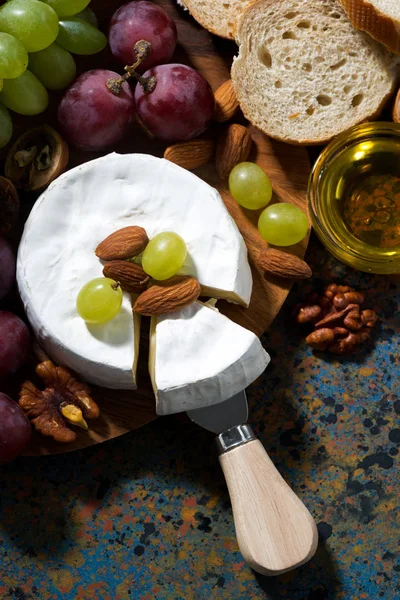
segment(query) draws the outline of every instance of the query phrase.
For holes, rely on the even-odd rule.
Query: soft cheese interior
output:
[[[252,280],[245,244],[235,224],[229,215],[217,191],[191,173],[165,160],[141,154],[125,155],[111,154],[70,170],[55,181],[37,201],[26,224],[18,253],[17,276],[19,290],[34,332],[45,349],[54,360],[73,369],[88,381],[105,387],[134,389],[140,324],[132,316],[131,297],[125,293],[121,313],[112,321],[104,325],[89,326],[79,317],[75,309],[77,295],[82,286],[93,278],[102,276],[102,264],[94,253],[96,246],[112,232],[129,225],[143,225],[150,238],[161,231],[174,231],[182,236],[188,246],[188,257],[182,272],[196,277],[206,292],[215,297],[221,296],[246,306],[251,298]]]
[[[152,318],[149,364],[156,400],[156,412],[161,415],[190,410],[224,401],[245,388],[264,371],[270,360],[257,337],[253,333],[233,322],[213,308],[199,302],[195,302],[183,310],[162,316]]]

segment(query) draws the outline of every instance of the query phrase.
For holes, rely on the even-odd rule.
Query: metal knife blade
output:
[[[246,423],[248,418],[248,408],[247,399],[245,391],[242,391],[227,400],[211,406],[186,412],[191,420],[202,427],[217,434],[238,425]]]

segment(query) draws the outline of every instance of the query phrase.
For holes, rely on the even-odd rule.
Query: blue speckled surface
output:
[[[229,499],[213,447],[213,437],[181,416],[164,418],[136,432],[97,447],[67,455],[20,460],[0,469],[0,598],[19,600],[79,599],[84,600],[166,599],[293,600],[394,600],[400,597],[400,490],[398,452],[400,441],[400,332],[399,317],[400,289],[384,278],[366,276],[346,269],[334,260],[313,239],[307,256],[315,271],[314,283],[342,281],[366,290],[370,306],[382,316],[372,350],[364,349],[355,360],[315,357],[290,321],[290,308],[309,288],[311,284],[298,284],[263,341],[273,360],[262,379],[249,390],[250,421],[284,477],[302,498],[319,524],[320,544],[314,560],[296,571],[270,580],[249,570],[237,549]]]

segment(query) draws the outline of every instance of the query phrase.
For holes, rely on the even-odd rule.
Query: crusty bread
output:
[[[239,46],[239,54],[232,65],[232,81],[243,112],[252,123],[271,137],[295,144],[321,144],[350,127],[365,120],[377,117],[395,88],[400,72],[400,58],[392,54],[366,34],[354,29],[341,6],[334,0],[257,0],[244,11],[237,24],[236,39]]]
[[[227,39],[233,39],[233,33],[235,25],[239,16],[252,0],[177,0],[178,4],[188,9],[191,15],[206,29],[214,34]]]
[[[382,43],[391,51],[400,54],[400,0],[340,0],[349,18],[355,27],[370,34],[373,38]]]

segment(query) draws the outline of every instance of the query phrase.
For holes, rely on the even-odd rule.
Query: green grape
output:
[[[0,104],[0,149],[6,146],[12,137],[13,129],[11,118],[8,111],[6,107]],[[1,84],[0,87],[1,90]]]
[[[50,6],[56,12],[59,17],[72,16],[78,13],[84,9],[89,4],[90,0],[41,0]]]
[[[76,17],[81,19],[85,21],[91,25],[96,28],[98,27],[98,20],[95,13],[94,12],[88,5],[85,9],[75,15]]]
[[[0,32],[0,78],[14,78],[18,77],[26,70],[28,63],[28,54],[25,48],[17,38],[7,33]]]
[[[164,280],[169,278],[179,272],[183,265],[187,254],[187,250],[185,242],[178,234],[171,232],[163,232],[156,235],[148,244],[143,252],[142,261],[142,266],[146,273],[156,280]]]
[[[56,39],[58,32],[58,19],[57,15],[51,7],[44,3],[38,0],[11,0],[2,6],[0,10],[0,30],[15,36],[25,47],[28,52],[35,52],[43,49],[50,45]]]
[[[57,39],[57,43],[65,49],[75,54],[82,55],[90,55],[101,51],[107,45],[107,39],[105,35],[97,29],[85,21],[75,17],[70,18],[59,21],[59,33]]]
[[[270,202],[272,195],[272,188],[270,180],[267,174],[256,164],[249,162],[242,162],[235,166],[232,170],[229,177],[229,188],[232,196],[241,206],[253,210],[259,209],[264,207]]]
[[[53,90],[60,90],[66,88],[76,78],[76,64],[71,54],[55,42],[47,48],[38,52],[29,55],[29,70],[36,75],[46,88]]]
[[[295,244],[302,240],[307,234],[309,224],[306,214],[299,208],[289,203],[278,203],[268,207],[261,213],[258,223],[258,228],[263,238],[268,242],[274,245],[281,246],[287,246]]]
[[[110,278],[101,277],[92,280],[85,284],[81,289],[77,297],[76,306],[77,311],[81,318],[88,323],[97,324],[105,323],[116,317],[120,310],[122,302],[123,294],[120,285]]]
[[[48,105],[48,94],[45,88],[39,80],[30,71],[26,70],[21,76],[15,79],[4,80],[3,90],[0,93],[0,101],[6,106],[17,113],[24,115],[36,115],[44,111]]]

